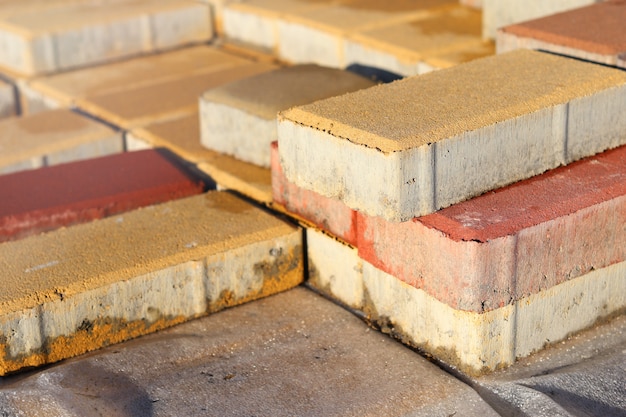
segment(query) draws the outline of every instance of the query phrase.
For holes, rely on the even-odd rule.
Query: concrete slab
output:
[[[483,20],[483,37],[486,39],[495,39],[497,29],[506,26],[524,21],[538,18],[568,10],[600,2],[603,0],[554,0],[549,2],[538,0],[529,1],[521,0],[482,0]]]
[[[127,130],[155,123],[174,119],[197,113],[198,109],[198,99],[203,92],[214,87],[274,69],[274,65],[262,63],[249,63],[239,66],[202,73],[189,75],[144,86],[130,87],[120,91],[90,96],[76,100],[77,106],[88,113],[115,125]]]
[[[217,184],[219,188],[234,190],[260,203],[267,204],[272,201],[272,191],[270,170],[255,165],[240,161],[234,158],[207,149],[200,144],[200,138],[199,115],[197,113],[169,121],[157,123],[133,130],[125,135],[127,150],[143,149],[151,147],[163,147],[170,150],[185,160],[197,166],[199,170],[209,175]]]
[[[108,7],[98,2],[72,2],[34,10],[25,10],[0,17],[0,41],[5,52],[0,59],[0,64],[25,75],[43,74],[159,50],[211,39],[213,32],[209,6],[192,1],[178,0],[145,1],[127,0],[115,2],[115,7]]]
[[[618,417],[624,415],[626,408],[626,379],[624,369],[626,361],[626,316],[622,315],[593,329],[576,335],[543,351],[522,360],[510,368],[473,381],[472,385],[476,388],[483,398],[502,414],[515,415],[527,417],[561,415],[566,416],[597,415]]]
[[[416,288],[378,269],[365,260],[359,261],[356,250],[346,246],[331,237],[308,230],[307,231],[308,263],[313,279],[309,282],[319,290],[362,312],[368,320],[407,345],[414,346],[469,375],[479,375],[512,365],[517,360],[540,350],[548,345],[563,340],[573,333],[590,327],[604,318],[623,312],[626,305],[626,261],[596,270],[559,285],[518,300],[506,306],[485,312],[476,312],[457,310]],[[332,260],[342,256],[345,260],[341,266]]]
[[[13,242],[3,243],[0,255],[0,264],[4,273],[0,298],[0,374],[54,362],[148,333],[212,312],[288,289],[299,284],[303,278],[302,234],[300,230],[227,193],[210,191],[208,194],[148,207],[121,215]]]
[[[270,166],[270,143],[277,140],[276,119],[278,112],[300,105],[370,87],[376,84],[372,81],[350,72],[313,65],[297,65],[263,73],[216,87],[205,92],[200,99],[200,107],[201,143],[209,149],[232,156],[243,161],[267,168]]]
[[[36,168],[120,153],[124,150],[122,138],[120,133],[102,124],[69,110],[59,109],[23,117],[9,119],[0,121],[0,173],[7,173]]]
[[[195,416],[206,415],[270,415],[274,416],[313,415],[336,416],[445,416],[454,415],[492,417],[498,416],[472,389],[413,352],[383,335],[371,330],[357,318],[334,304],[303,288],[293,290],[188,323],[23,376],[18,375],[0,380],[0,409],[11,415],[21,413],[38,416],[55,411],[71,416],[98,413],[109,415],[127,414],[160,416],[177,415]]]
[[[281,161],[287,178],[296,185],[342,201],[351,208],[392,221],[406,221],[555,167],[626,143],[626,119],[622,118],[626,94],[626,74],[620,71],[539,52],[521,50],[478,60],[459,66],[313,103],[280,113],[278,129]]]
[[[520,48],[533,49],[539,49],[609,65],[617,66],[619,57],[626,53],[626,33],[623,29],[623,23],[626,18],[626,4],[621,1],[608,1],[538,19],[504,27],[498,30],[497,39],[497,51],[501,53]]]
[[[14,240],[71,225],[87,222],[145,206],[202,193],[204,186],[201,180],[168,160],[168,155],[152,150],[119,154],[8,175],[0,176],[0,200],[4,201],[0,209],[0,241]]]

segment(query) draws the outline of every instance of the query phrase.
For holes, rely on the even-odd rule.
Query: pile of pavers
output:
[[[29,0],[0,2],[0,360],[0,415],[519,415],[523,416],[622,415],[626,412],[626,319],[626,30],[626,3],[620,0],[555,2],[424,0],[382,2],[367,0]]]

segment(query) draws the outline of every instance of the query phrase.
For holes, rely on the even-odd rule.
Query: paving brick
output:
[[[87,222],[144,206],[201,193],[204,189],[201,181],[167,160],[167,156],[153,150],[145,150],[140,152],[120,154],[9,175],[0,176],[0,192],[4,203],[0,209],[0,241],[13,240],[70,225]]]
[[[365,260],[359,269],[355,250],[344,246],[331,237],[307,230],[308,243],[312,249],[308,251],[310,268],[322,275],[309,282],[320,290],[364,312],[366,318],[406,344],[417,347],[468,374],[478,375],[511,365],[517,359],[525,357],[549,344],[565,339],[572,333],[592,326],[599,320],[623,310],[626,305],[626,262],[617,263],[604,268],[593,270],[559,285],[546,289],[505,306],[486,312],[474,312],[455,309],[418,289],[378,269]],[[343,254],[346,264],[358,266],[339,268],[328,262],[325,257],[332,253]],[[359,307],[358,298],[360,293],[364,295]]]
[[[199,170],[209,175],[217,184],[219,188],[234,190],[259,202],[266,204],[272,201],[271,177],[269,169],[262,168],[204,148],[200,143],[199,117],[198,113],[169,121],[157,123],[133,130],[125,135],[127,150],[134,150],[152,147],[165,147],[191,163],[196,165]]]
[[[242,0],[200,0],[198,1],[203,2],[209,5],[211,9],[211,15],[213,19],[213,26],[215,31],[219,36],[223,36],[224,34],[223,14],[226,6],[232,3],[237,3]]]
[[[271,146],[271,164],[273,207],[311,223],[350,244],[357,246],[357,213],[338,200],[328,198],[309,190],[302,189],[289,182],[284,175],[280,162],[277,142],[273,142]]]
[[[374,82],[350,72],[313,65],[298,65],[267,72],[219,86],[205,92],[200,100],[201,128],[201,142],[205,147],[266,168],[270,167],[270,143],[277,140],[276,125],[277,113],[295,106],[311,103],[318,100],[373,86]]]
[[[280,114],[278,125],[279,149],[285,175],[296,185],[342,201],[354,209],[393,221],[406,221],[413,217],[427,214],[485,192],[625,143],[626,119],[622,117],[626,94],[626,74],[617,70],[539,52],[519,50],[419,76],[294,108]]]
[[[626,19],[626,3],[620,0],[615,0],[596,4],[534,20],[524,22],[499,29],[497,36],[497,51],[501,53],[520,48],[533,49],[539,49],[600,63],[616,66],[621,58],[626,52],[626,33],[622,24]]]
[[[344,44],[346,37],[358,32],[378,28],[382,31],[387,31],[383,27],[412,19],[421,19],[455,2],[450,0],[406,1],[398,1],[385,3],[368,0],[349,0],[336,4],[332,4],[312,10],[298,11],[287,14],[278,20],[278,55],[283,59],[289,62],[300,63],[312,62],[322,65],[333,67],[344,67],[351,63],[344,54]]]
[[[209,46],[197,46],[153,55],[139,57],[123,61],[35,78],[25,83],[31,90],[56,101],[61,105],[68,106],[77,105],[75,100],[122,92],[131,88],[139,88],[200,74],[206,74],[243,65],[249,64],[250,60],[245,59]]]
[[[169,120],[196,113],[198,109],[198,99],[204,91],[217,86],[274,69],[273,65],[261,63],[248,63],[240,66],[217,70],[210,73],[194,74],[145,86],[133,87],[120,91],[91,96],[77,100],[78,107],[95,116],[125,129],[130,129],[143,126],[157,122]]]
[[[599,2],[603,0],[566,0],[540,1],[534,0],[530,1],[518,0],[482,0],[483,20],[483,38],[495,39],[497,29],[508,25],[549,15]]]
[[[267,51],[277,51],[279,40],[277,32],[278,21],[283,15],[295,12],[305,12],[314,10],[327,4],[330,0],[248,0],[241,2],[236,2],[226,5],[223,13],[224,35],[229,40],[254,46]]]
[[[16,114],[16,104],[14,87],[10,84],[0,80],[0,119],[8,116],[12,116]]]
[[[493,47],[481,39],[481,13],[465,7],[459,7],[449,8],[442,12],[435,12],[409,20],[357,32],[348,36],[344,43],[344,52],[345,65],[356,64],[366,65],[387,70],[402,75],[413,75],[451,66],[450,62],[436,65],[439,61],[425,62],[430,58],[447,53],[456,52],[466,52],[456,60],[456,64],[493,54]]]
[[[69,110],[59,109],[23,117],[6,119],[0,122],[0,173],[9,173],[18,171],[108,155],[122,152],[124,148],[121,134],[108,127]]]
[[[192,1],[178,0],[144,1],[128,0],[115,2],[115,7],[109,7],[97,2],[72,2],[45,8],[13,13],[0,17],[0,44],[4,53],[0,59],[0,64],[18,72],[30,75],[53,72],[154,51],[195,42],[203,42],[213,37],[209,6]]]
[[[422,289],[439,300],[457,309],[480,312],[500,307],[587,273],[626,260],[626,147],[620,147],[461,203],[432,214],[401,223],[388,222],[378,217],[371,217],[359,214],[357,220],[359,254],[372,264],[411,285]]]
[[[53,362],[147,333],[230,306],[288,289],[300,283],[303,277],[301,231],[227,193],[210,193],[145,208],[121,215],[4,244],[0,253],[0,264],[5,272],[0,299],[0,374]]]

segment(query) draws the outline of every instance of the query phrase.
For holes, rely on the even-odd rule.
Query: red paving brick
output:
[[[620,147],[478,197],[431,214],[400,223],[396,223],[354,212],[341,203],[295,186],[284,179],[276,154],[272,166],[274,200],[291,212],[358,247],[359,256],[380,269],[428,293],[454,308],[472,311],[491,310],[589,272],[626,259],[626,147]],[[356,227],[358,236],[351,233]]]
[[[148,150],[121,154],[0,176],[0,234],[0,241],[12,240],[60,227],[89,221],[143,206],[201,193],[203,189],[203,183],[170,162],[165,154],[155,150]]]
[[[289,182],[283,173],[278,152],[278,143],[274,141],[271,145],[271,168],[273,201],[288,212],[302,218],[352,245],[357,245],[356,212],[348,207],[340,201],[325,197],[315,192],[301,188]]]
[[[594,58],[588,54],[604,56],[611,60],[616,60],[618,55],[626,53],[626,31],[625,27],[626,15],[626,0],[611,0],[529,21],[505,27],[500,31],[504,34],[515,36],[519,38],[526,38],[553,45],[542,45],[544,49],[588,59]],[[617,62],[605,62],[614,65]],[[559,48],[569,48],[563,51]],[[520,45],[524,43],[520,40]]]
[[[622,261],[626,258],[626,147],[622,147],[549,171],[541,175],[483,195],[432,214],[401,223],[391,223],[377,217],[358,215],[358,248],[360,256],[386,272],[416,287],[421,288],[442,301],[457,309],[476,311],[490,310],[597,269]]]

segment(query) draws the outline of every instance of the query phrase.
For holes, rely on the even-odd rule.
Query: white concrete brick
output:
[[[268,169],[270,165],[270,144],[277,139],[276,117],[279,111],[285,110],[297,105],[305,104],[375,85],[371,80],[349,72],[310,64],[286,67],[229,83],[206,91],[200,99],[201,131],[201,144],[207,148]]]
[[[364,287],[362,277],[363,262],[359,256],[356,249],[344,244],[317,230],[308,227],[306,231],[308,268],[309,272],[309,284],[323,292],[330,294],[349,306],[355,308],[361,308],[364,302]]]
[[[306,22],[300,22],[284,20],[278,20],[278,34],[280,41],[278,47],[278,56],[282,59],[292,63],[314,63],[325,66],[336,68],[340,68],[345,66],[345,61],[343,56],[344,42],[342,35],[326,31],[307,25]]]
[[[348,37],[343,41],[343,53],[345,67],[354,64],[358,64],[386,70],[402,76],[410,76],[419,74],[426,71],[420,71],[419,63],[420,59],[416,56],[414,60],[404,60],[399,57],[399,54],[394,53],[383,48],[376,48],[352,38]]]
[[[277,16],[251,12],[246,9],[240,9],[233,6],[224,8],[223,15],[224,35],[228,39],[258,47],[270,51],[276,50],[278,46],[277,25]]]
[[[626,89],[624,85],[620,87],[612,88],[572,100],[569,104],[567,123],[567,163],[574,161],[583,157],[616,147],[624,143],[624,138],[626,130]],[[601,135],[602,139],[597,138]]]
[[[234,155],[239,159],[260,166],[268,168],[270,164],[269,157],[270,143],[277,138],[275,119],[267,119],[230,106],[201,99],[200,104],[201,130],[201,142],[205,147],[228,155]]]
[[[158,50],[170,48],[191,43],[205,42],[207,40],[212,38],[214,29],[211,8],[200,4],[195,5],[191,4],[188,7],[162,11],[154,13],[150,15],[150,24],[152,36],[153,48]]]
[[[422,290],[413,287],[363,261],[354,260],[353,249],[319,232],[307,230],[307,243],[316,273],[311,284],[318,289],[355,308],[363,310],[368,318],[406,343],[423,349],[435,357],[458,367],[465,372],[477,374],[513,364],[517,359],[527,356],[549,344],[565,339],[572,333],[590,327],[598,320],[626,307],[626,261],[594,271],[497,309],[482,313],[457,310],[439,301]],[[332,259],[348,259],[345,266],[339,266]]]

